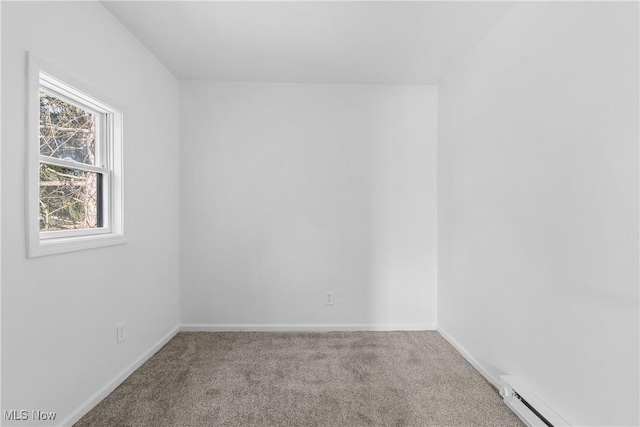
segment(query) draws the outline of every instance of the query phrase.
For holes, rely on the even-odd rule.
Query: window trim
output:
[[[26,134],[27,138],[26,173],[26,213],[27,257],[31,258],[126,243],[124,232],[123,139],[123,109],[107,98],[66,74],[55,69],[27,51],[27,95]],[[40,232],[39,191],[39,167],[42,160],[46,163],[64,167],[72,167],[88,171],[109,174],[103,189],[105,221],[103,227],[91,229]],[[100,140],[98,158],[99,163],[95,166],[41,155],[39,140],[40,109],[39,94],[41,86],[50,94],[101,116],[98,132]]]

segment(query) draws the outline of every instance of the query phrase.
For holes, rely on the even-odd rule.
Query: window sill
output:
[[[38,243],[29,248],[28,256],[31,258],[73,252],[128,243],[125,236],[121,234],[112,234],[106,234],[70,237],[51,239],[39,239]]]

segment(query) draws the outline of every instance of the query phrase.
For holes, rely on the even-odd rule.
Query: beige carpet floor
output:
[[[100,426],[408,426],[522,426],[521,422],[503,403],[496,390],[445,340],[436,332],[336,332],[332,333],[180,333],[175,337],[92,410],[76,423],[75,427]]]

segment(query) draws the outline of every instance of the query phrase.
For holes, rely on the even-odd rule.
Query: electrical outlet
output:
[[[116,326],[117,338],[117,344],[121,344],[122,342],[126,340],[126,330],[125,326],[126,326],[125,322],[122,322]]]
[[[332,292],[326,292],[325,304],[328,305],[334,305],[334,293]]]

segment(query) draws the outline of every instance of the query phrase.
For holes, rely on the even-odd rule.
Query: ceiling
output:
[[[194,79],[275,82],[375,84],[435,84],[485,36],[515,4],[511,2],[365,2],[361,1],[321,2],[295,2],[129,1],[102,1],[103,5],[110,11],[180,79]]]

